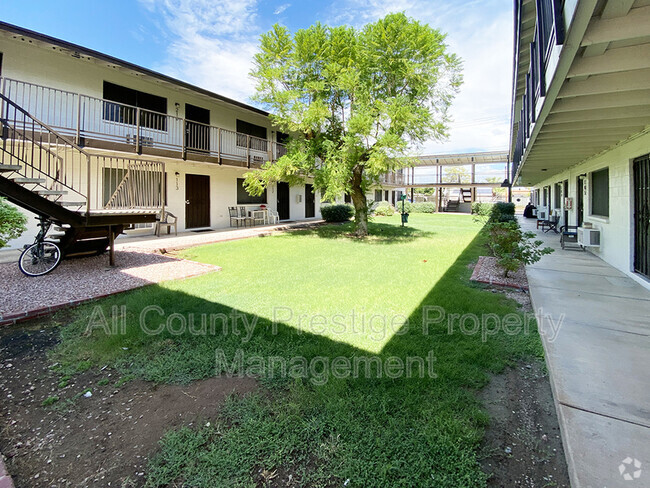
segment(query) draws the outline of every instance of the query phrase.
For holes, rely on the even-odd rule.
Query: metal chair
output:
[[[161,227],[165,227],[167,230],[167,234],[169,235],[173,226],[176,237],[177,235],[177,217],[170,212],[164,211],[159,214],[159,218],[156,223],[155,232],[158,237],[160,236]]]
[[[558,233],[557,225],[558,225],[560,220],[560,216],[558,215],[554,215],[549,219],[541,222],[541,229],[546,233],[551,230],[552,230],[556,233]],[[538,222],[538,228],[540,227],[539,220]]]
[[[229,207],[230,225],[231,227],[235,226],[239,228],[241,222],[245,226],[247,218],[248,217],[242,216],[241,217],[239,210],[235,207]],[[234,221],[235,225],[232,225]]]
[[[584,248],[578,244],[578,226],[565,225],[560,227],[560,236],[561,248],[564,249],[580,250],[584,251]],[[567,248],[567,244],[571,244],[571,246]]]

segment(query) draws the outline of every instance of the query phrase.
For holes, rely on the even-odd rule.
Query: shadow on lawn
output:
[[[431,231],[427,231],[407,226],[402,227],[393,224],[383,223],[369,222],[369,236],[360,238],[354,235],[354,225],[351,221],[343,224],[337,225],[331,224],[312,229],[302,229],[289,232],[285,235],[294,235],[298,236],[313,235],[326,239],[346,239],[353,242],[358,242],[368,244],[402,244],[406,242],[411,242],[420,239],[434,236],[436,233]]]
[[[161,453],[153,465],[151,479],[160,485],[184,478],[191,486],[203,486],[201,480],[223,475],[224,485],[244,480],[261,467],[275,469],[301,477],[304,486],[340,486],[345,479],[355,479],[355,486],[484,486],[486,475],[481,471],[476,455],[487,419],[473,393],[487,382],[487,373],[497,371],[518,356],[541,353],[535,331],[516,337],[499,332],[483,341],[480,334],[461,334],[459,330],[449,332],[447,320],[423,327],[424,306],[441,307],[446,313],[505,314],[514,312],[513,302],[469,283],[469,264],[480,255],[480,234],[472,241],[411,314],[407,322],[375,356],[385,364],[392,358],[435,357],[435,376],[387,378],[383,371],[371,369],[367,376],[334,379],[331,375],[324,384],[315,384],[310,379],[289,379],[265,361],[263,384],[272,387],[274,394],[233,404],[224,415],[228,430],[215,436],[206,430],[188,431],[163,443]],[[167,314],[193,315],[199,325],[201,314],[231,315],[232,309],[222,304],[155,285],[101,302],[107,316],[113,305],[125,305],[128,311],[127,333],[109,338],[96,329],[90,337],[82,336],[88,318],[65,330],[59,358],[69,362],[90,358],[96,364],[112,363],[116,368],[156,382],[185,382],[224,373],[215,369],[215,351],[221,351],[229,361],[241,350],[247,358],[303,358],[308,362],[318,359],[369,357],[371,353],[332,338],[301,331],[283,323],[273,325],[268,319],[242,311],[236,311],[257,324],[251,338],[245,341],[241,332],[218,330],[213,334],[178,334],[168,330],[156,335],[146,335],[137,324],[142,310],[149,305],[161,306]],[[424,237],[427,233],[412,229],[372,223],[374,233],[386,230],[386,241],[400,235],[406,240]],[[295,232],[327,238],[340,238],[341,227]],[[148,317],[151,326],[165,320],[154,312]],[[187,453],[177,446],[187,441]],[[202,445],[200,451],[192,450],[191,445]]]

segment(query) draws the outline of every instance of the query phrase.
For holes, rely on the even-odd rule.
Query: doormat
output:
[[[196,233],[203,232],[208,232],[213,231],[213,229],[207,228],[208,229],[204,229],[192,230],[192,232],[198,232]]]

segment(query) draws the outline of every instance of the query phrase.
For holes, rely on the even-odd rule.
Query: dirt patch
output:
[[[156,385],[141,381],[126,381],[110,370],[84,372],[62,382],[61,375],[52,370],[46,356],[48,350],[56,344],[58,336],[57,328],[42,328],[43,322],[25,327],[11,327],[0,331],[0,450],[7,458],[7,467],[17,487],[110,486],[142,486],[148,457],[157,450],[159,438],[169,429],[205,422],[215,417],[227,396],[231,394],[243,395],[257,389],[257,383],[251,378],[211,378],[186,385]],[[83,396],[88,389],[93,394],[89,397]]]
[[[488,487],[515,487],[538,488],[546,487],[569,488],[570,484],[565,457],[560,435],[560,431],[550,385],[543,363],[535,359],[529,362],[523,362],[499,375],[492,376],[489,384],[480,392],[480,398],[490,417],[490,426],[486,434],[482,447],[482,466],[484,471],[491,474]]]

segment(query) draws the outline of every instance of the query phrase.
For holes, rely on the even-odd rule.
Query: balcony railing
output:
[[[59,133],[70,137],[80,146],[93,145],[98,141],[120,145],[116,148],[139,153],[150,153],[154,150],[172,151],[184,158],[212,158],[219,162],[226,160],[242,163],[248,166],[259,166],[266,161],[275,161],[286,153],[286,147],[282,144],[226,129],[103,99],[8,78],[3,78],[1,90],[4,95]]]
[[[536,110],[539,100],[546,96],[546,73],[554,45],[561,45],[564,41],[563,0],[535,0],[536,10],[536,22],[533,41],[530,45],[530,64],[525,80],[525,89],[522,100],[513,158],[511,181],[513,180],[526,149],[531,129],[536,119]],[[517,5],[517,39],[519,39],[519,30],[521,26],[521,0]],[[520,49],[517,45],[517,56]]]

